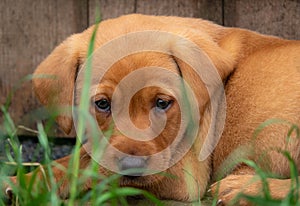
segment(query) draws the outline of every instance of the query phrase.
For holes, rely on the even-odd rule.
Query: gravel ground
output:
[[[44,158],[44,151],[36,137],[27,137],[21,136],[23,137],[19,137],[19,141],[22,146],[22,158],[23,162],[42,162]],[[76,140],[75,139],[67,138],[54,138],[50,139],[49,137],[49,144],[51,152],[51,159],[55,160],[68,155],[70,154],[74,145]],[[8,141],[6,140],[1,144],[0,145],[0,161],[3,160],[7,160],[5,152],[7,150],[4,148],[9,147]],[[11,155],[14,156],[14,155],[11,149]]]

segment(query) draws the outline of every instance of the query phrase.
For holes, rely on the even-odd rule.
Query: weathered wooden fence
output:
[[[229,26],[246,28],[267,34],[275,35],[291,39],[300,39],[300,0],[184,0],[50,0],[0,0],[0,72],[0,105],[5,103],[10,93],[13,92],[9,108],[9,112],[15,122],[24,126],[34,127],[36,120],[41,118],[39,114],[35,109],[40,107],[33,94],[30,81],[26,81],[22,82],[22,79],[33,72],[35,68],[53,49],[57,45],[67,37],[73,33],[80,32],[93,23],[95,18],[95,9],[98,5],[101,11],[102,19],[107,19],[130,13],[140,13],[158,15],[169,15],[184,16],[208,19],[222,25]],[[54,130],[54,135],[63,135],[59,130]],[[4,115],[0,112],[0,126]],[[21,134],[26,134],[22,130]]]

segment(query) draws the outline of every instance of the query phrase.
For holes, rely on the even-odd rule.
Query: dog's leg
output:
[[[60,165],[58,166],[52,166],[52,171],[55,182],[58,186],[57,192],[60,197],[65,198],[68,196],[69,192],[69,182],[67,176],[67,172],[71,156],[66,156],[56,161],[57,165]],[[50,182],[47,169],[45,166],[41,166],[34,171],[29,173],[24,176],[25,178],[25,184],[29,185],[31,181],[33,181],[35,186],[35,184],[44,184],[42,185],[38,185],[46,189],[50,189]],[[89,165],[90,161],[90,157],[86,152],[84,148],[81,148],[80,153],[80,169],[84,169],[85,168]],[[10,185],[11,184],[5,183],[2,187],[3,190],[8,198],[12,198],[12,189]],[[19,184],[16,176],[9,178],[11,182],[15,185]],[[85,187],[82,189],[84,190],[88,189],[90,181],[87,181]]]
[[[242,198],[238,198],[239,194],[252,195],[250,196],[258,195],[263,196],[264,192],[263,183],[259,176],[254,174],[254,172],[249,168],[244,167],[239,171],[234,172],[234,173],[229,175],[220,181],[215,183],[211,187],[211,191],[214,197],[217,196],[220,205],[250,205],[246,200]],[[266,179],[271,198],[276,199],[281,199],[285,198],[290,191],[292,187],[292,183],[291,179],[276,179],[268,178]]]

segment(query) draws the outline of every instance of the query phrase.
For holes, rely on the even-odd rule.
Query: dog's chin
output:
[[[157,184],[164,178],[163,175],[157,174],[152,174],[154,175],[140,176],[129,176],[125,175],[121,177],[119,182],[120,186],[125,187],[125,186],[128,187],[145,188],[152,187],[152,186]]]

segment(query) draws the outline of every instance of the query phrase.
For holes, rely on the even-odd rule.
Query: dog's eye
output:
[[[158,110],[162,110],[166,111],[171,105],[172,101],[168,100],[164,100],[159,98],[159,99],[156,100],[156,107]]]
[[[96,101],[95,100],[95,104],[98,110],[102,112],[109,112],[111,108],[111,105],[109,100],[104,98]]]

